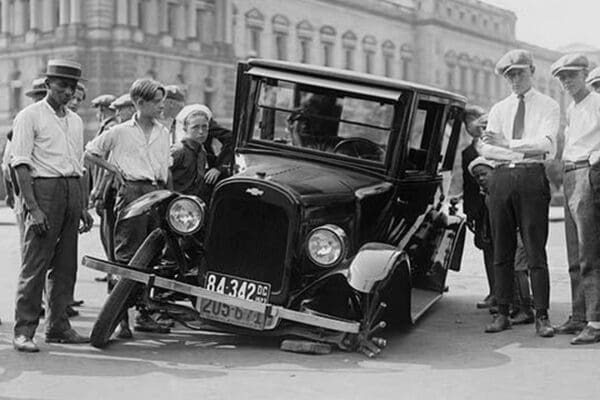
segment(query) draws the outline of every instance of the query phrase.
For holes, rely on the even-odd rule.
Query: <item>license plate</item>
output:
[[[238,298],[263,303],[268,303],[270,292],[270,284],[226,275],[212,272],[208,272],[206,276],[206,282],[205,289]],[[263,330],[265,325],[266,318],[265,314],[220,302],[208,299],[202,298],[200,302],[199,312],[201,317],[212,320],[253,329],[258,330]]]

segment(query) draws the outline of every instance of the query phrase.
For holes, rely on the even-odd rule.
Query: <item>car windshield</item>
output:
[[[256,109],[255,123],[251,139],[263,143],[274,143],[278,145],[309,150],[380,163],[385,161],[394,114],[394,103],[386,99],[369,99],[362,96],[282,81],[262,81]]]

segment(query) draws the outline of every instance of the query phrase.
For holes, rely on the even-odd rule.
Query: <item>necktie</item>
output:
[[[516,114],[515,115],[513,127],[513,134],[512,139],[522,139],[524,130],[525,120],[525,106],[524,97],[521,93],[519,96],[518,94],[519,101]]]

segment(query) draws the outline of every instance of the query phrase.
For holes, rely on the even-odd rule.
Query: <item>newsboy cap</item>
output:
[[[43,75],[47,77],[55,77],[71,79],[76,80],[86,80],[82,76],[82,69],[81,64],[74,61],[68,60],[54,59],[48,61],[46,71]]]
[[[495,164],[490,160],[480,156],[470,162],[468,166],[468,170],[471,175],[473,175],[473,171],[476,166],[483,165],[487,166],[491,168],[495,168]]]
[[[93,108],[104,107],[109,107],[112,102],[116,100],[116,96],[115,96],[111,94],[103,94],[98,96],[91,100],[91,105]]]
[[[45,78],[35,78],[32,82],[32,88],[24,94],[26,95],[24,96],[31,97],[32,97],[39,94],[43,94],[47,93],[48,89],[45,82]]]
[[[590,72],[586,81],[587,83],[591,85],[595,83],[599,83],[600,81],[600,67],[597,67],[590,71]]]
[[[516,49],[508,52],[501,57],[497,63],[495,67],[495,72],[499,75],[504,75],[513,69],[518,68],[522,69],[529,68],[533,66],[533,56],[529,51],[521,49]]]
[[[171,99],[177,101],[181,101],[181,102],[185,101],[185,97],[184,93],[182,89],[175,85],[169,85],[165,87],[166,94],[165,98],[167,99]]]
[[[117,109],[123,107],[129,106],[133,106],[133,103],[129,94],[130,93],[127,93],[122,95],[117,98],[112,102],[111,101],[110,108],[113,109]]]
[[[589,67],[589,62],[586,56],[580,53],[575,53],[571,54],[568,54],[558,59],[551,67],[551,74],[556,77],[560,72],[569,70],[574,71],[586,69]]]

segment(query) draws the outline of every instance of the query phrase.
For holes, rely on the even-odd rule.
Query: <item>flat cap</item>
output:
[[[47,93],[48,89],[45,82],[45,78],[41,77],[43,78],[37,78],[32,81],[32,88],[24,94],[28,97],[32,97],[38,94],[43,94]]]
[[[600,81],[600,67],[597,67],[590,71],[590,72],[586,81],[587,83],[591,85],[595,83],[599,83]]]
[[[483,165],[487,166],[491,168],[495,168],[495,164],[490,160],[483,157],[479,156],[469,163],[468,168],[469,173],[473,176],[473,170],[476,166]]]
[[[182,89],[175,85],[167,85],[169,86],[165,86],[166,95],[165,99],[171,99],[177,101],[181,101],[181,102],[185,101],[185,97],[184,93]]]
[[[100,107],[109,107],[112,102],[115,101],[116,97],[114,95],[110,94],[103,94],[98,96],[91,100],[91,106],[95,108]]]
[[[473,122],[475,125],[484,129],[487,127],[488,119],[488,114],[486,113],[482,115]]]
[[[111,101],[110,108],[113,109],[117,109],[123,107],[129,106],[133,106],[133,103],[129,94],[130,93],[126,93],[117,98],[112,102]]]
[[[495,72],[499,75],[503,75],[513,69],[518,68],[522,69],[529,68],[533,66],[533,56],[529,51],[521,49],[516,49],[508,52],[501,57],[497,63],[495,67]]]
[[[589,62],[586,56],[580,53],[574,53],[572,54],[568,54],[558,59],[551,67],[551,72],[553,76],[557,76],[557,74],[563,71],[574,71],[581,70],[589,68]]]

